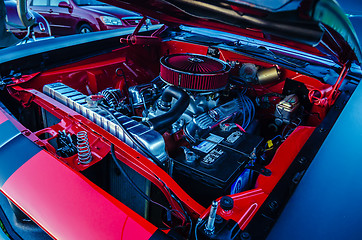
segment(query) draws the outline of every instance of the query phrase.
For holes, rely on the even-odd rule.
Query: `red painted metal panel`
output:
[[[45,151],[41,151],[22,166],[6,181],[1,191],[29,216],[53,237],[57,239],[148,239],[158,229],[140,216],[93,184],[79,173],[74,171],[53,157]]]
[[[313,132],[316,127],[299,126],[294,131],[288,138],[279,148],[276,152],[275,156],[273,158],[272,162],[266,167],[271,170],[272,174],[271,176],[266,176],[260,175],[256,183],[256,187],[262,188],[265,193],[269,194],[284,174],[299,152],[300,150]]]

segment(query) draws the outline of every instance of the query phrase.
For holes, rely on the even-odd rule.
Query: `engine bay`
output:
[[[257,196],[264,200],[294,159],[315,128],[321,123],[338,95],[338,89],[334,86],[272,63],[268,63],[234,52],[186,42],[171,40],[145,46],[134,45],[117,49],[110,53],[104,54],[39,73],[23,76],[7,89],[10,94],[18,103],[7,106],[25,127],[30,130],[29,138],[74,170],[80,172],[90,180],[133,210],[157,225],[184,226],[188,220],[188,215],[199,219],[204,209],[209,207],[213,201],[227,195],[232,196],[235,202],[240,201],[242,206],[249,204],[245,196]],[[133,188],[135,183],[148,197],[178,210],[167,214],[163,212],[163,219],[159,221],[156,207],[143,199],[136,200],[138,193]],[[240,212],[231,214],[225,210],[224,219],[238,219],[238,224],[245,227],[251,218],[239,219],[250,207],[240,207]],[[127,177],[117,172],[112,159],[122,159]],[[136,150],[127,150],[123,143]],[[188,203],[183,206],[178,199]],[[108,150],[116,144],[117,149]]]

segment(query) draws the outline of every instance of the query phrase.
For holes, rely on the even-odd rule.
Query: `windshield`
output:
[[[74,2],[79,6],[104,6],[108,5],[108,4],[95,0],[75,0]]]

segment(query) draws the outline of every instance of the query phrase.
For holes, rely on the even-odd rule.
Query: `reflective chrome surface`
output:
[[[159,133],[140,123],[112,109],[106,109],[110,112],[108,112],[97,106],[89,106],[86,101],[87,96],[61,83],[54,83],[52,84],[45,85],[43,89],[44,93],[60,102],[79,113],[103,128],[133,148],[137,149],[133,142],[126,135],[118,124],[118,122],[136,138],[154,155],[161,161],[167,161],[167,154],[165,151],[165,143],[163,137]]]

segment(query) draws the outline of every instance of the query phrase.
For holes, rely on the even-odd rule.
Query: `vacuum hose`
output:
[[[177,87],[173,86],[169,86],[163,92],[160,100],[159,107],[164,110],[169,109],[167,112],[159,116],[150,119],[146,122],[152,128],[158,131],[164,129],[168,127],[178,119],[182,115],[189,105],[190,99],[189,95],[181,89]],[[177,99],[177,101],[170,109],[172,99],[173,98]]]

